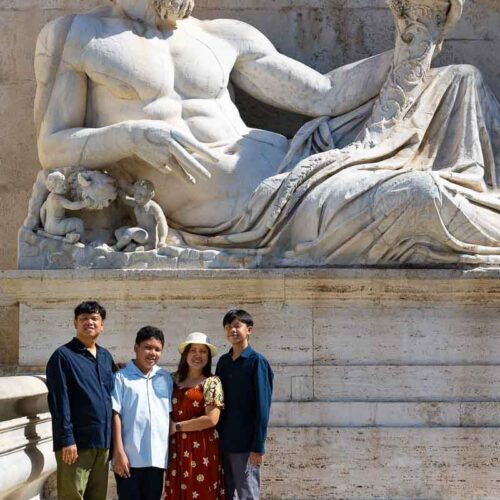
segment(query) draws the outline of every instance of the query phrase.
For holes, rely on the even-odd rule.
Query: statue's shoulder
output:
[[[40,32],[37,41],[37,52],[48,54],[59,50],[61,45],[65,43],[70,33],[75,33],[87,29],[91,26],[100,22],[110,14],[110,9],[106,7],[104,8],[96,9],[87,13],[71,15],[67,15],[55,18],[45,25]]]
[[[58,45],[65,40],[75,17],[75,15],[66,15],[53,19],[43,27],[38,36],[37,43],[36,55],[48,54],[54,51],[57,46]]]
[[[215,19],[213,20],[197,20],[201,28],[208,33],[225,40],[241,51],[252,53],[260,53],[265,54],[275,50],[274,46],[265,35],[256,28],[245,22],[233,19]]]

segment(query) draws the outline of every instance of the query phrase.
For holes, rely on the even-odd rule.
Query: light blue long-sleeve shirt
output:
[[[125,451],[131,467],[151,467],[166,468],[168,460],[169,424],[169,415],[172,410],[172,400],[173,383],[170,374],[164,369],[154,366],[148,375],[144,375],[132,361],[128,361],[127,366],[115,374],[115,382],[112,394],[112,409],[120,415],[122,423],[122,438]]]

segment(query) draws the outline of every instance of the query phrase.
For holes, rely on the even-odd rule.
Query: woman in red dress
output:
[[[211,358],[217,354],[217,350],[205,334],[196,332],[191,334],[178,346],[181,357],[178,368],[174,376],[174,390],[172,400],[173,408],[170,429],[170,459],[166,475],[165,492],[165,500],[224,500],[224,481],[222,463],[219,448],[219,439],[215,427],[218,421],[223,404],[223,393],[220,379],[211,374]]]

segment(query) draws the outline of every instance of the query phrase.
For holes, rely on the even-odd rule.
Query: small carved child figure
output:
[[[120,192],[120,198],[128,205],[134,207],[134,213],[137,223],[137,227],[131,227],[127,226],[121,227],[115,231],[115,235],[117,242],[114,247],[116,250],[130,252],[136,250],[138,245],[144,246],[144,250],[150,250],[166,246],[166,240],[168,233],[168,225],[164,214],[159,204],[152,200],[155,194],[154,190],[154,186],[149,180],[137,180],[133,187],[133,197],[127,196],[124,192]]]
[[[57,171],[49,174],[46,179],[45,186],[50,193],[40,209],[40,218],[45,232],[51,235],[63,237],[71,243],[76,243],[84,238],[84,226],[83,221],[79,218],[74,217],[70,218],[64,218],[65,210],[79,210],[88,206],[88,201],[71,201],[63,196],[66,192],[66,180],[65,175]]]

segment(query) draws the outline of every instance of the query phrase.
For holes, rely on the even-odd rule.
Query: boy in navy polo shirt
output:
[[[253,319],[249,313],[240,309],[234,309],[227,312],[223,320],[223,324],[225,335],[232,347],[229,352],[220,357],[216,371],[222,382],[225,399],[225,407],[221,414],[218,427],[225,468],[226,498],[232,500],[236,491],[239,500],[251,500],[258,499],[260,494],[260,468],[265,450],[265,445],[272,395],[273,373],[266,359],[260,354],[253,350],[249,344],[249,337],[253,330]]]
[[[111,419],[112,413],[111,400],[114,378],[113,374],[114,364],[110,353],[95,342],[103,330],[107,311],[96,301],[86,301],[78,305],[74,311],[74,324],[77,334],[70,342],[58,348],[50,357],[47,368],[48,402],[52,420],[54,450],[56,454],[58,498],[66,500],[83,498],[95,500],[105,500],[107,496],[108,470],[108,458],[111,441]]]

